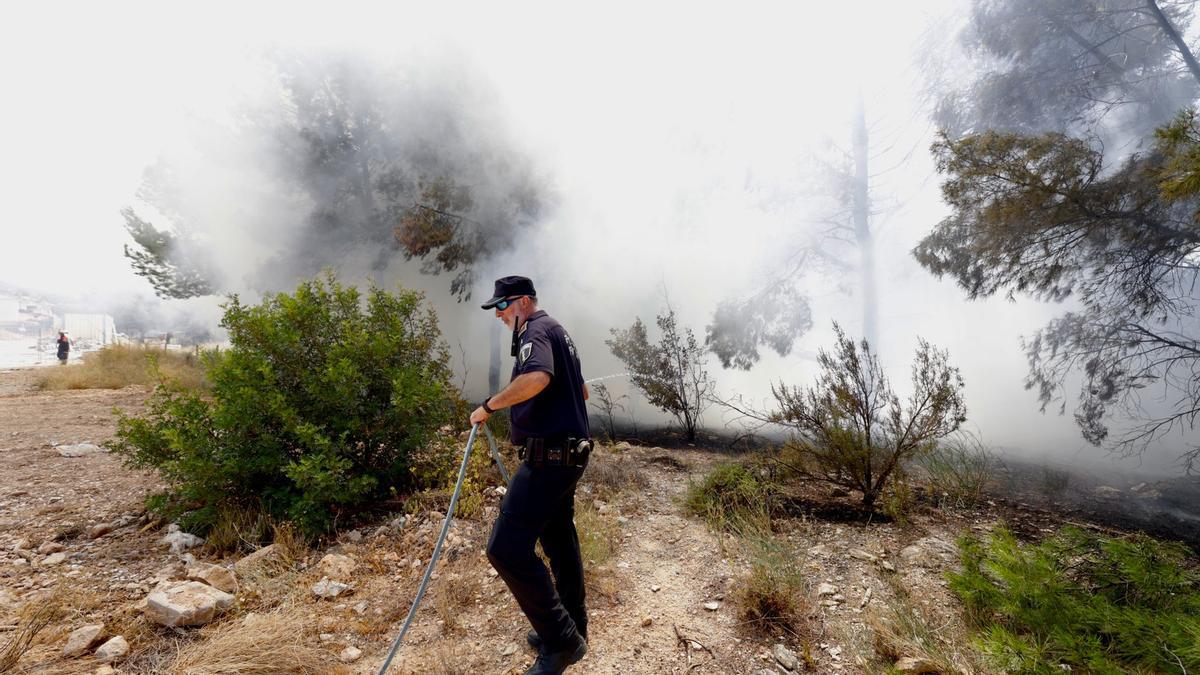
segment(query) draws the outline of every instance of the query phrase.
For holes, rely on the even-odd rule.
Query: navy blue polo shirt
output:
[[[550,374],[550,383],[534,397],[511,407],[511,442],[519,445],[532,436],[558,440],[569,437],[583,438],[589,436],[588,418],[583,393],[584,382],[576,348],[566,330],[544,311],[539,310],[529,317],[519,331],[517,354],[512,373],[512,380],[522,374],[541,371]]]

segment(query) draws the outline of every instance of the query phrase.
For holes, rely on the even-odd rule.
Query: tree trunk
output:
[[[1200,84],[1200,65],[1179,33],[1159,7],[1156,0],[1146,0],[1146,5],[1163,31],[1174,44],[1194,78]]]
[[[852,208],[856,241],[860,254],[860,280],[863,308],[863,336],[870,344],[873,350],[878,350],[875,260],[869,218],[870,214],[868,162],[868,134],[865,122],[864,104],[860,92],[856,106],[853,135],[853,151],[855,166],[853,181],[853,199]]]
[[[501,341],[502,336],[501,325],[498,321],[491,321],[489,334],[490,350],[490,356],[488,376],[488,389],[489,395],[499,392],[500,388],[501,350]]]

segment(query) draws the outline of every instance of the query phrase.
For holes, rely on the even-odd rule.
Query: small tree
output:
[[[211,396],[163,385],[151,396],[146,416],[121,416],[112,449],[134,466],[159,469],[169,488],[154,501],[159,510],[202,532],[235,511],[259,512],[294,522],[311,536],[334,528],[338,517],[394,490],[405,491],[414,485],[410,464],[413,453],[432,444],[439,427],[452,421],[458,400],[451,381],[452,374],[433,311],[424,308],[420,293],[406,291],[392,294],[374,287],[364,301],[356,289],[343,287],[331,276],[301,284],[293,295],[278,293],[254,307],[243,306],[235,295],[226,305],[222,324],[229,332],[231,348],[207,355]]]
[[[698,342],[690,329],[679,330],[675,312],[669,308],[667,314],[657,316],[657,324],[663,335],[657,344],[651,344],[644,324],[639,317],[629,329],[611,329],[613,338],[605,341],[614,355],[622,361],[628,369],[633,382],[651,404],[672,415],[684,430],[688,442],[694,441],[701,413],[711,404],[708,395],[714,384],[706,371],[704,349]]]
[[[603,414],[602,421],[608,440],[615,440],[616,432],[614,412],[618,409],[625,412],[625,407],[619,402],[628,396],[624,394],[615,397],[605,384],[601,383],[592,388],[591,405]]]
[[[866,339],[856,345],[835,322],[837,345],[833,355],[821,349],[817,358],[821,373],[814,388],[804,389],[781,385],[771,387],[780,408],[770,419],[796,431],[788,446],[800,459],[792,468],[801,476],[860,491],[866,507],[871,509],[902,462],[930,447],[930,443],[955,431],[965,419],[965,406],[962,395],[963,383],[958,369],[948,364],[948,353],[920,340],[912,370],[913,390],[904,407],[894,393]]]

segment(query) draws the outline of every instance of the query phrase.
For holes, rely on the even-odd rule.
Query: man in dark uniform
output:
[[[61,364],[66,364],[68,360],[71,346],[70,339],[65,331],[60,331],[58,339],[56,340],[57,352],[57,357]]]
[[[496,280],[494,296],[481,307],[495,310],[496,316],[512,330],[515,362],[510,383],[503,390],[485,400],[470,416],[472,425],[486,421],[494,411],[511,406],[511,441],[520,448],[522,461],[508,488],[486,550],[490,561],[509,588],[533,627],[526,639],[539,650],[539,657],[525,675],[560,674],[586,654],[587,617],[584,601],[583,565],[573,519],[575,488],[585,468],[591,448],[586,407],[587,392],[575,346],[563,326],[537,307],[536,291],[530,278],[511,276]],[[538,540],[550,562],[553,580],[534,550]]]

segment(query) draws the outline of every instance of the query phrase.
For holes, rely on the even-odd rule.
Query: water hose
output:
[[[385,675],[389,667],[414,619],[416,613],[426,591],[433,570],[439,559],[444,541],[447,536],[465,477],[470,455],[480,426],[483,426],[494,461],[502,474],[507,485],[509,477],[492,434],[486,425],[477,423],[471,429],[464,452],[455,487],[440,534],[411,607],[400,632],[394,641],[386,659],[376,675]]]

